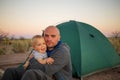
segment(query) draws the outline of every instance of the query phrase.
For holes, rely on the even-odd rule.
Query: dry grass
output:
[[[29,49],[31,45],[30,44],[30,40],[9,40],[7,41],[2,41],[0,44],[0,55],[1,55],[5,54],[3,55],[7,54],[11,54],[22,53],[26,53]]]
[[[120,56],[120,38],[108,38],[111,43],[114,47],[115,49],[118,53]]]

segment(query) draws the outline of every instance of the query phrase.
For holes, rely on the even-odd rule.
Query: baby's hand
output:
[[[32,53],[29,57],[29,60],[33,58],[33,54]]]
[[[46,61],[48,65],[49,64],[53,64],[54,60],[54,59],[50,57],[46,59],[48,60]]]

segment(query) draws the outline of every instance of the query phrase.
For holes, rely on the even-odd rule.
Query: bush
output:
[[[110,42],[111,42],[115,49],[118,53],[120,56],[120,38],[109,38]]]
[[[13,42],[12,47],[13,47],[13,51],[16,53],[25,53],[27,50],[28,52],[28,50],[30,47],[30,42],[27,40],[17,40]]]
[[[1,48],[0,49],[0,55],[4,55],[5,53],[5,49]]]

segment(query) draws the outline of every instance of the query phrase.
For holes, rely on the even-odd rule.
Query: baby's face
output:
[[[45,42],[44,38],[41,38],[36,40],[37,41],[34,47],[34,49],[41,53],[45,53],[47,48],[46,46],[46,42]]]

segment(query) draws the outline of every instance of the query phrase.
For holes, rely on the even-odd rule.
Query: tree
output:
[[[25,38],[21,36],[19,39],[21,40],[25,40]]]
[[[118,31],[112,33],[112,37],[117,38],[119,38],[120,36],[120,32],[116,32]]]
[[[0,41],[1,41],[8,37],[8,33],[5,32],[0,29]]]

